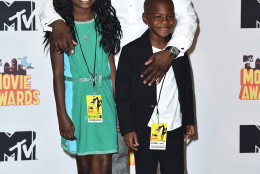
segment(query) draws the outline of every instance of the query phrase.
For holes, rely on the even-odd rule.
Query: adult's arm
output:
[[[191,0],[173,0],[174,5],[175,9],[175,15],[177,22],[172,38],[168,43],[167,46],[173,46],[179,49],[180,53],[177,57],[183,56],[185,52],[189,49],[193,41],[194,35],[196,31],[197,27],[197,17],[193,7],[192,8]],[[151,86],[155,81],[159,84],[164,75],[168,70],[171,65],[172,61],[176,58],[170,54],[168,50],[163,50],[165,51],[158,52],[154,54],[150,57],[146,63],[146,65],[149,65],[147,69],[140,75],[143,77],[147,75],[147,76],[144,81],[145,85],[147,83]]]
[[[53,41],[53,45],[55,49],[55,51],[59,53],[66,52],[67,54],[74,53],[75,49],[74,50],[74,45],[77,45],[76,41],[74,41],[69,27],[67,26],[65,22],[62,18],[55,10],[53,6],[53,2],[52,0],[48,0],[42,7],[39,14],[40,22],[41,20],[41,25],[44,31],[49,31],[51,32],[51,36],[50,36]]]
[[[52,32],[52,27],[50,27],[50,23],[51,24],[55,21],[60,20],[64,21],[60,15],[56,12],[53,6],[53,1],[51,0],[49,0],[45,2],[40,10],[39,14],[40,22],[41,20],[41,25],[44,31],[48,31]]]
[[[197,17],[194,9],[191,3],[191,0],[173,0],[173,1],[175,8],[175,17],[177,21],[177,24],[174,30],[174,32],[172,36],[172,39],[168,42],[167,46],[173,46],[177,48],[181,51],[178,57],[183,56],[185,52],[189,49],[192,44],[195,32],[196,32],[197,26]]]

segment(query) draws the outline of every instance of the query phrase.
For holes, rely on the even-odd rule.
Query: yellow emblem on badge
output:
[[[88,122],[96,123],[100,123],[103,122],[102,109],[102,102],[101,95],[88,95],[86,96],[87,102],[87,108],[88,118]]]
[[[167,123],[152,123],[151,131],[150,142],[150,149],[155,150],[165,150],[166,148],[167,132]]]

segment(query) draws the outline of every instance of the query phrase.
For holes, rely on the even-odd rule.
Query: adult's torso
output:
[[[122,29],[123,33],[123,37],[121,40],[122,47],[123,46],[137,38],[141,36],[143,32],[147,29],[147,27],[142,20],[142,14],[144,10],[143,9],[144,0],[112,0],[112,5],[116,10],[117,16],[120,22]]]
[[[115,8],[117,16],[120,22],[123,33],[123,37],[121,39],[121,47],[134,40],[141,36],[148,27],[147,26],[142,20],[142,14],[144,10],[143,9],[144,0],[112,0],[112,6]],[[117,67],[120,53],[115,56],[115,63]]]

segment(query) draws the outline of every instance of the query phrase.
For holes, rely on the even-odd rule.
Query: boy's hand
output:
[[[142,78],[146,75],[148,75],[143,82],[145,84],[149,83],[148,84],[150,87],[156,80],[156,84],[159,84],[165,74],[166,74],[170,67],[174,58],[167,49],[153,54],[145,63],[145,65],[149,65],[147,69],[141,74],[141,78]]]
[[[74,136],[75,128],[71,120],[68,116],[63,116],[65,117],[59,118],[59,123],[60,135],[64,138],[68,140],[76,140],[78,139]]]
[[[65,22],[61,20],[56,20],[58,21],[54,21],[50,26],[51,26],[53,30],[51,33],[50,37],[54,44],[55,50],[59,53],[65,52],[69,55],[71,52],[72,54],[75,52],[74,45],[77,45],[76,41],[74,41],[71,33],[70,29]]]
[[[186,130],[187,128],[187,131],[184,138],[184,142],[189,138],[196,135],[195,126],[193,125],[187,125]]]
[[[136,133],[137,132],[131,132],[126,134],[125,133],[124,138],[123,136],[126,146],[127,146],[133,150],[136,151],[139,149],[135,148],[139,146],[138,139]]]

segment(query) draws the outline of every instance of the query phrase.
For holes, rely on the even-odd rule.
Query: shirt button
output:
[[[132,24],[135,25],[135,23]]]
[[[132,7],[132,5],[129,6]]]
[[[154,108],[154,105],[150,105],[150,108]]]

